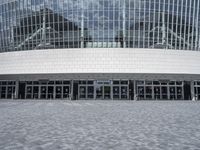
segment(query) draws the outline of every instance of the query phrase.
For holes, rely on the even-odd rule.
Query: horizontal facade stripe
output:
[[[1,63],[0,64],[0,75],[25,74],[48,74],[87,73],[120,73],[128,73],[157,74],[193,74],[200,75],[200,53],[196,51],[182,51],[168,50],[146,49],[121,49],[123,48],[109,49],[92,48],[90,49],[68,49],[42,50],[22,51],[5,53],[1,53],[0,56]]]

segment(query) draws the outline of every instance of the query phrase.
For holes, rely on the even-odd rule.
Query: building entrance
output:
[[[70,91],[70,81],[28,81],[26,82],[25,91],[26,99],[69,99]]]
[[[137,99],[140,100],[183,100],[184,98],[184,85],[182,81],[137,81],[136,86],[137,84],[137,95],[138,95]]]
[[[82,100],[87,99],[94,99],[94,92],[95,94],[94,87],[94,81],[79,81],[78,90],[78,99]]]
[[[105,100],[103,99],[107,100],[111,99],[111,85],[96,85],[96,99],[100,99]]]
[[[122,99],[123,100],[127,100],[129,97],[129,86],[128,81],[113,81],[107,80],[109,81],[79,81],[78,89],[78,99],[88,99],[105,100],[110,100],[115,99],[113,100],[118,100]]]

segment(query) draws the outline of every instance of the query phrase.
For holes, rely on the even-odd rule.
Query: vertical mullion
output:
[[[14,15],[15,22],[16,20],[15,30],[14,29],[13,27],[13,51],[14,49],[16,52],[15,46],[16,48],[16,42],[15,38],[18,38],[16,37],[17,33],[16,35],[17,29],[17,2],[14,4],[15,12],[13,15]],[[15,34],[14,32],[15,31]]]
[[[118,11],[118,37],[120,40],[120,47],[122,47],[121,42],[122,42],[121,39],[122,38],[121,35],[121,26],[120,17],[121,13],[120,15],[121,11],[121,8],[120,1],[118,1],[118,6],[117,4],[118,8],[116,9],[120,9]]]
[[[125,13],[126,9],[125,4],[125,0],[123,0],[123,9],[122,7],[123,11],[123,18],[122,16],[123,20],[122,18],[123,22],[123,48],[126,48],[126,11]]]
[[[78,18],[80,18],[80,10],[82,12],[82,10],[80,6],[82,6],[79,4],[81,4],[80,0],[78,0],[77,3],[77,8],[76,10],[77,12],[76,11],[77,15],[76,19],[78,19],[76,21],[78,26],[77,29],[77,30],[75,35],[77,43],[75,44],[77,44],[76,47],[76,48],[80,48],[81,47],[80,43],[81,43],[80,39],[81,40],[80,36],[81,38],[81,27],[80,29],[81,25],[81,20],[83,20]],[[81,10],[78,9],[80,8]]]
[[[95,48],[95,42],[97,42],[98,38],[98,31],[95,30],[98,28],[98,24],[97,23],[98,21],[96,19],[96,15],[98,14],[98,9],[95,9],[95,7],[93,3],[91,4],[92,6],[92,13],[95,12],[95,16],[92,17],[93,20],[92,21],[93,33],[92,33],[94,40],[92,42],[92,48]],[[96,25],[97,25],[95,28],[95,21],[96,21]],[[89,14],[88,12],[88,16],[89,18]],[[89,26],[89,21],[88,24]],[[96,33],[97,31],[97,35]]]
[[[172,43],[169,44],[170,39],[169,38],[169,32],[170,22],[169,24],[170,16],[170,1],[168,0],[167,7],[168,5],[167,16],[167,32],[166,30],[167,34],[166,37],[168,38],[166,40],[168,41],[166,41],[168,48],[170,44],[171,47],[169,48],[172,49],[173,45],[172,47]]]
[[[7,32],[8,24],[8,11],[7,6],[8,8],[8,3],[5,4],[6,8],[6,15],[5,13],[6,18],[5,16],[6,19],[5,24],[6,22],[5,33],[5,37],[4,35],[5,41],[5,49],[7,53],[7,45],[8,45],[7,41],[8,37],[7,39],[7,34],[8,30]]]
[[[29,23],[28,21],[30,20],[28,19],[29,15],[31,19],[32,15],[29,13],[28,14],[28,9],[26,13],[27,21],[26,19],[27,27],[27,38],[29,38],[31,35],[29,29],[30,24]],[[28,39],[28,45],[27,49],[25,50],[30,50],[30,39]],[[27,1],[27,5],[26,8],[30,8],[28,7],[30,6]],[[27,0],[29,1],[31,0]],[[30,16],[30,15],[31,15],[31,16]]]
[[[198,44],[199,32],[198,34],[199,30],[199,13],[200,1],[198,0],[197,9],[196,7],[197,11],[196,24],[196,30],[195,43],[195,50],[198,50]]]
[[[107,1],[108,5],[106,9],[106,11],[108,11],[107,25],[108,28],[107,29],[108,34],[107,37],[107,41],[106,41],[109,48],[110,38],[110,8],[109,10],[110,6],[110,2]],[[112,44],[110,44],[110,47],[112,47]]]
[[[97,47],[99,48],[100,47],[99,44],[101,43],[100,40],[100,34],[99,36],[100,30],[99,23],[100,9],[100,1],[98,0],[98,19],[97,20],[98,24],[97,22],[98,26],[98,32],[97,30],[98,34],[97,36],[98,36],[97,46],[98,45]]]
[[[11,5],[10,6],[11,10],[9,11],[12,11],[8,14],[11,14],[9,16],[10,20],[9,18],[9,24],[11,25],[12,23],[12,27],[10,26],[10,38],[9,51],[10,51],[12,47],[13,50],[13,29],[14,23],[13,25],[12,20],[14,21],[13,15],[14,16],[13,12],[14,10],[13,6],[12,6],[14,2],[9,4]]]
[[[70,43],[71,45],[70,32],[71,32],[70,25],[70,19],[68,19],[70,14],[71,8],[69,7],[70,3],[68,0],[68,2],[67,5],[68,3],[66,13],[68,18],[67,19],[67,36],[66,34],[67,38],[66,37],[67,41],[67,48],[70,48],[71,47]]]
[[[75,48],[75,40],[74,42],[75,39],[74,35],[75,31],[75,12],[74,5],[75,1],[74,3],[73,1],[72,8],[72,42],[73,40],[72,44],[72,48]],[[76,2],[77,3],[77,0]]]
[[[138,1],[139,5],[139,12],[138,10],[139,14],[139,17],[138,22],[139,20],[138,25],[138,44],[137,42],[138,46],[137,44],[138,48],[140,48],[141,37],[140,34],[141,30],[140,32],[141,28],[140,28],[141,14],[141,1]]]
[[[58,14],[57,18],[57,22],[58,26],[57,24],[58,28],[58,32],[57,30],[58,34],[57,32],[57,39],[58,47],[60,50],[61,46],[61,35],[60,37],[61,33],[60,26],[61,20],[60,19],[61,17],[59,16],[63,16],[61,14],[60,8],[59,10],[58,6],[60,6],[60,0],[57,0],[57,11],[58,11],[57,14]],[[46,38],[45,41],[46,43]],[[45,15],[46,17],[46,14]],[[46,37],[46,36],[45,35],[45,37]]]
[[[38,22],[39,29],[37,30],[40,30],[39,35],[39,37],[37,39],[36,48],[38,48],[38,44],[39,46],[42,42],[42,15],[43,17],[42,10],[42,4],[40,4],[40,8],[38,14],[39,21]]]
[[[51,47],[52,42],[51,44],[52,40],[51,42],[51,28],[50,30],[51,25],[50,27],[51,21],[51,15],[49,9],[47,12],[47,16],[46,20],[48,18],[47,26],[49,27],[48,31],[49,29],[48,34],[48,43],[50,46]]]
[[[22,30],[21,17],[22,19],[21,14],[21,6],[23,2],[23,0],[19,0],[19,12],[18,17],[20,25],[19,32],[20,32],[19,35],[20,36],[19,39],[20,42],[18,44],[18,50],[21,51],[22,50],[19,46],[21,45],[22,39]]]
[[[26,36],[25,35],[25,22],[24,18],[26,14],[26,10],[25,1],[23,1],[23,18],[22,16],[23,20],[23,41],[21,42],[25,42]],[[23,50],[25,50],[25,43],[24,43],[22,47]],[[24,49],[23,47],[24,45]],[[25,12],[25,13],[24,14],[24,12]]]
[[[34,13],[32,1],[30,1],[31,5],[30,7],[31,11],[31,28],[30,26],[31,31],[31,35],[33,35],[33,19]],[[31,45],[30,50],[34,49],[33,48],[33,38],[31,38]]]
[[[136,21],[135,23],[136,19],[135,20],[136,16],[135,18],[136,14],[135,15],[136,8],[136,3],[134,0],[133,11],[133,15],[134,13],[133,18],[133,38],[132,36],[133,40],[133,48],[135,48],[135,44],[136,40],[135,39],[136,29],[135,25]]]
[[[128,0],[129,8],[128,13],[129,11],[128,18],[128,39],[127,37],[128,42],[128,46],[126,47],[130,48],[130,44],[131,40],[130,42],[131,37],[130,39],[131,26],[131,19],[130,14],[131,10],[130,5],[131,5],[130,0]]]
[[[80,4],[81,2],[81,37],[80,35],[81,39],[81,48],[84,48],[84,44],[83,46],[84,42],[84,11],[83,4],[83,0],[81,0]]]
[[[2,43],[3,39],[2,38],[2,23],[0,26],[0,43],[1,41],[0,46],[1,49],[0,52],[1,54],[3,46]],[[2,15],[1,12],[2,14],[2,10],[0,8],[0,15]],[[0,7],[2,7],[1,5]],[[1,89],[1,86],[0,88]],[[0,92],[1,94],[1,91]]]
[[[190,39],[190,35],[191,37],[190,33],[191,23],[191,18],[189,18],[189,20],[188,27],[189,25],[188,30],[188,39],[187,44],[188,42],[187,50],[190,50],[190,44],[191,46]],[[189,11],[189,16],[191,16],[192,2],[192,0],[190,0]],[[188,16],[187,15],[187,17],[188,17]]]
[[[177,42],[179,36],[180,36],[178,33],[178,29],[179,21],[178,23],[179,17],[179,6],[180,2],[181,1],[177,0],[177,8],[176,12],[177,10],[176,15],[176,31],[175,32],[177,36],[175,39],[175,48],[177,51],[178,47],[177,49],[177,44],[178,40]]]
[[[10,13],[9,9],[8,5],[9,7],[9,3],[6,3],[6,10],[7,8],[6,15],[6,38],[5,36],[6,40],[6,51],[8,51],[8,47],[9,43],[8,41],[9,29],[9,11]]]
[[[36,14],[37,9],[36,6],[34,6],[35,12],[34,11],[35,17],[34,19],[35,23],[35,31],[33,32],[37,32],[38,28],[36,27],[38,26],[37,21],[37,12]],[[33,49],[35,49],[37,45],[37,37],[36,35],[35,40],[33,40]],[[34,4],[35,2],[37,0],[34,0]]]
[[[148,25],[148,48],[150,48],[150,45],[151,41],[150,43],[151,38],[150,37],[150,33],[149,33],[151,29],[151,0],[149,0],[149,4],[148,2],[149,8],[148,6],[149,10],[148,11],[149,15],[148,22],[149,20]]]
[[[5,38],[5,33],[6,31],[5,27],[6,23],[6,19],[4,16],[3,23],[2,34],[3,44],[4,53],[6,50],[6,44],[5,41],[6,43]],[[6,11],[6,4],[3,4],[3,15],[5,15]],[[21,16],[21,13],[20,14]],[[20,37],[21,37],[21,36],[20,35]]]
[[[46,37],[45,39],[46,31],[46,23],[45,25],[46,15],[45,17],[46,13],[46,10],[45,1],[43,1],[43,5],[44,9],[42,16],[42,26],[43,30],[41,34],[42,38],[41,36],[42,40],[42,44],[41,42],[42,46],[42,50],[44,48],[45,50],[45,43],[46,39],[45,41]]]
[[[155,31],[156,33],[155,24],[156,10],[156,0],[154,0],[154,5],[153,3],[154,7],[153,6],[154,10],[152,11],[154,11],[153,16],[153,32],[152,30],[153,34],[153,43],[152,48],[156,47],[154,46],[155,42]]]
[[[90,31],[87,29],[90,29],[90,22],[94,23],[93,22],[94,20],[92,15],[92,19],[91,17],[92,20],[90,20],[89,15],[90,12],[89,11],[89,4],[87,1],[86,5],[87,3],[86,7],[87,7],[84,11],[83,13],[85,14],[83,14],[85,18],[84,17],[83,23],[85,27],[86,24],[87,27],[86,32],[85,34],[85,29],[84,32],[84,36],[86,34],[87,36],[87,43],[89,43],[89,41],[91,45],[92,42],[90,42],[90,35],[88,31]],[[92,32],[91,31],[91,35],[93,39],[91,40],[94,40],[94,37],[92,33],[94,32],[94,29],[92,24],[91,28]],[[93,10],[93,7],[92,7],[90,11],[94,11]],[[84,6],[84,0],[82,0],[83,2],[83,8]],[[86,13],[86,17],[85,15]],[[85,43],[85,40],[84,41]]]
[[[183,7],[184,3],[183,5],[183,0],[181,2],[181,17],[180,21],[181,19],[180,25],[180,29],[179,30],[180,34],[179,45],[179,49],[180,51],[183,47],[182,46],[182,42],[181,37],[182,39],[182,34],[183,28],[182,30],[183,26]]]
[[[194,0],[193,9],[192,7],[193,11],[193,19],[192,23],[193,21],[192,26],[192,35],[191,39],[192,37],[191,42],[191,49],[194,50],[195,50],[194,43],[194,33],[195,21],[195,17],[196,11],[195,7],[196,5],[196,1]]]
[[[172,17],[171,28],[172,26],[171,30],[172,34],[171,32],[171,44],[173,47],[174,43],[174,34],[173,36],[174,30],[174,19],[175,11],[174,13],[175,4],[175,0],[173,0],[172,6],[173,4],[172,13]],[[174,49],[176,48],[175,46]]]
[[[105,19],[105,5],[104,0],[103,0],[102,4],[103,3],[102,9],[103,13],[103,19],[102,20],[103,24],[102,31],[103,37],[102,48],[104,48],[105,36],[105,25],[104,27],[105,22],[104,17]]]
[[[64,0],[62,0],[62,17],[63,15],[62,22],[62,31],[63,37],[62,35],[63,41],[62,39],[63,45],[62,43],[62,48],[65,48],[65,28],[64,30],[65,26],[65,22],[64,9]]]
[[[146,42],[146,0],[144,0],[144,5],[143,3],[144,7],[143,12],[144,10],[143,15],[144,13],[144,19],[143,24],[144,22],[143,27],[143,47],[141,48],[145,48]]]
[[[114,33],[115,27],[115,0],[114,0],[110,3],[112,3],[112,7],[114,7],[112,9],[113,13],[112,11],[113,15],[112,20],[113,24],[111,25],[113,25],[112,34],[113,38],[112,36],[113,39],[112,40],[114,47],[113,45],[113,49],[115,46],[117,47],[117,40],[116,42],[116,46],[114,43],[115,43],[115,31]]]
[[[160,42],[161,37],[160,36],[160,32],[161,26],[160,28],[161,21],[160,23],[161,18],[160,20],[161,16],[160,18],[161,14],[160,16],[161,10],[160,6],[161,8],[160,4],[161,6],[160,1],[161,0],[159,0],[158,5],[159,5],[158,8],[158,27],[157,40],[158,45]]]
[[[1,49],[0,52],[3,52],[3,39],[2,35],[3,27],[3,23],[0,25],[0,43],[1,41],[0,45]],[[1,4],[0,7],[1,7],[0,11],[0,15],[2,15],[3,11],[3,4]],[[1,99],[1,94],[0,97]],[[3,17],[2,20],[3,21]],[[1,86],[0,89],[1,90]],[[0,91],[0,92],[1,92],[2,91]]]
[[[185,10],[186,8],[185,13],[185,20],[184,25],[185,23],[184,28],[184,43],[182,44],[184,44],[183,48],[185,51],[186,47],[186,38],[187,34],[186,36],[187,28],[187,23],[188,9],[188,0],[186,0],[186,4],[185,7],[186,5]]]
[[[163,41],[164,47],[165,49],[169,49],[168,48],[166,44],[166,37],[167,39],[166,34],[166,18],[165,20],[166,16],[166,1],[164,0],[163,5],[163,10],[162,14],[163,12],[162,17],[165,17],[161,19],[163,20],[163,27],[164,28],[163,31],[165,35],[161,36],[163,37]]]

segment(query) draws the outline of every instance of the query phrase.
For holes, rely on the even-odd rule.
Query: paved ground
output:
[[[59,149],[64,150],[83,150],[94,149],[107,150],[111,149],[122,150],[133,150],[137,149],[144,150],[150,149],[155,150],[159,149],[166,150],[170,149],[173,150],[196,150],[200,149],[200,102],[186,102],[182,101],[168,102],[161,102],[153,101],[155,102],[111,101],[69,101],[65,102],[61,101],[15,101],[5,102],[0,102],[0,150],[55,150]]]

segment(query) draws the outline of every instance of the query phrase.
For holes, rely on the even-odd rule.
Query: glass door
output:
[[[52,86],[48,86],[48,99],[53,99],[54,97],[53,92],[54,94],[54,87]]]
[[[82,86],[81,84],[79,87],[79,99],[86,99],[86,86],[84,85]]]
[[[111,99],[111,87],[109,86],[104,86],[104,99]]]
[[[62,97],[62,86],[56,86],[56,94],[55,98],[57,99],[61,99]]]
[[[177,89],[177,98],[178,100],[182,100],[183,98],[183,87],[179,86],[181,87],[178,86]]]
[[[128,86],[121,86],[121,99],[128,99]]]
[[[148,100],[152,100],[153,97],[152,92],[152,86],[148,86],[144,87],[146,88],[146,99]]]
[[[120,99],[120,87],[118,86],[113,86],[113,99]]]
[[[88,86],[88,90],[87,97],[89,99],[94,99],[94,86]]]
[[[176,99],[175,92],[175,87],[171,87],[169,88],[170,94],[170,100],[175,100]]]
[[[167,100],[168,98],[168,91],[166,86],[164,86],[162,87],[161,88],[162,100]]]
[[[138,86],[138,100],[144,100],[144,86]]]
[[[103,86],[101,84],[99,87],[99,84],[96,88],[96,99],[103,99]]]
[[[38,99],[39,97],[39,86],[33,86],[33,99]]]
[[[46,99],[47,97],[47,87],[45,86],[41,86],[40,88],[41,90],[40,99]]]
[[[155,97],[156,100],[160,100],[161,96],[160,98],[161,94],[160,96],[160,88],[161,87],[158,86],[154,87],[154,91]]]
[[[68,86],[64,86],[63,89],[63,98],[65,99],[69,98],[70,91],[70,87]]]
[[[32,97],[32,86],[27,86],[26,89],[26,99],[31,99]]]

